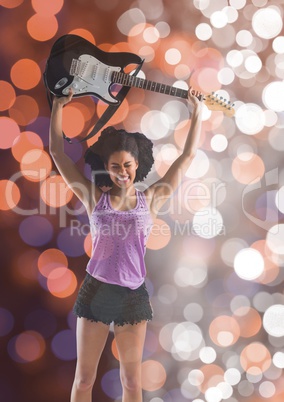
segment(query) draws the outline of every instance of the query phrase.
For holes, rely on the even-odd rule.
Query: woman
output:
[[[84,177],[70,158],[65,154],[62,133],[62,108],[71,101],[73,95],[71,91],[68,97],[55,98],[53,104],[50,129],[50,152],[62,177],[84,205],[89,215],[93,245],[92,255],[87,267],[87,274],[74,306],[74,311],[77,316],[77,365],[71,395],[71,402],[90,402],[99,361],[108,336],[110,323],[114,322],[114,333],[119,356],[121,381],[123,389],[122,402],[142,402],[141,373],[141,363],[147,323],[152,317],[152,311],[147,290],[144,283],[146,272],[144,260],[147,239],[152,222],[159,210],[176,189],[194,157],[198,146],[200,135],[202,102],[198,93],[190,90],[188,101],[194,105],[191,120],[191,125],[182,154],[174,162],[162,179],[148,187],[144,192],[136,191],[134,183],[146,177],[153,163],[152,144],[143,134],[130,133],[110,127],[104,130],[96,143],[86,152],[85,159],[92,167],[94,174],[94,184]],[[101,191],[104,184],[111,188],[106,192]]]

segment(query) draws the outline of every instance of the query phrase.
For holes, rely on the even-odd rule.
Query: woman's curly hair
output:
[[[105,168],[111,154],[118,151],[125,151],[130,153],[138,162],[138,167],[136,171],[136,176],[134,182],[142,181],[147,176],[151,169],[154,162],[153,153],[153,143],[143,134],[137,132],[129,133],[122,129],[117,129],[112,126],[106,128],[102,131],[98,141],[88,148],[84,156],[85,162],[91,166],[92,171],[96,185],[101,186],[112,187],[113,183],[108,173]]]

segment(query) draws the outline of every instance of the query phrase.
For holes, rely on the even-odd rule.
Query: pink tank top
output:
[[[152,220],[144,193],[136,190],[136,195],[137,203],[135,208],[127,211],[120,211],[113,209],[111,205],[109,192],[103,193],[93,211],[90,220],[90,224],[92,240],[92,254],[86,269],[88,273],[98,280],[106,283],[120,285],[134,290],[143,284],[146,274],[146,270],[144,258],[146,250],[146,243],[149,236],[152,224]]]

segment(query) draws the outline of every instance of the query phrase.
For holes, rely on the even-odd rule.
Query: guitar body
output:
[[[46,64],[46,68],[44,74],[45,85],[51,93],[57,96],[67,96],[71,87],[75,96],[91,95],[100,99],[109,104],[117,105],[121,102],[111,93],[112,77],[113,72],[123,71],[125,67],[131,64],[141,65],[143,61],[140,57],[132,53],[122,52],[112,53],[103,51],[91,43],[80,36],[68,34],[59,38],[54,44]]]

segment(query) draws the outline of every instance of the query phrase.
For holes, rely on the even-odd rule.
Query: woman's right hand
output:
[[[53,105],[58,105],[63,107],[64,106],[69,103],[72,99],[73,95],[73,91],[70,87],[68,96],[58,97],[54,97],[53,101]]]

